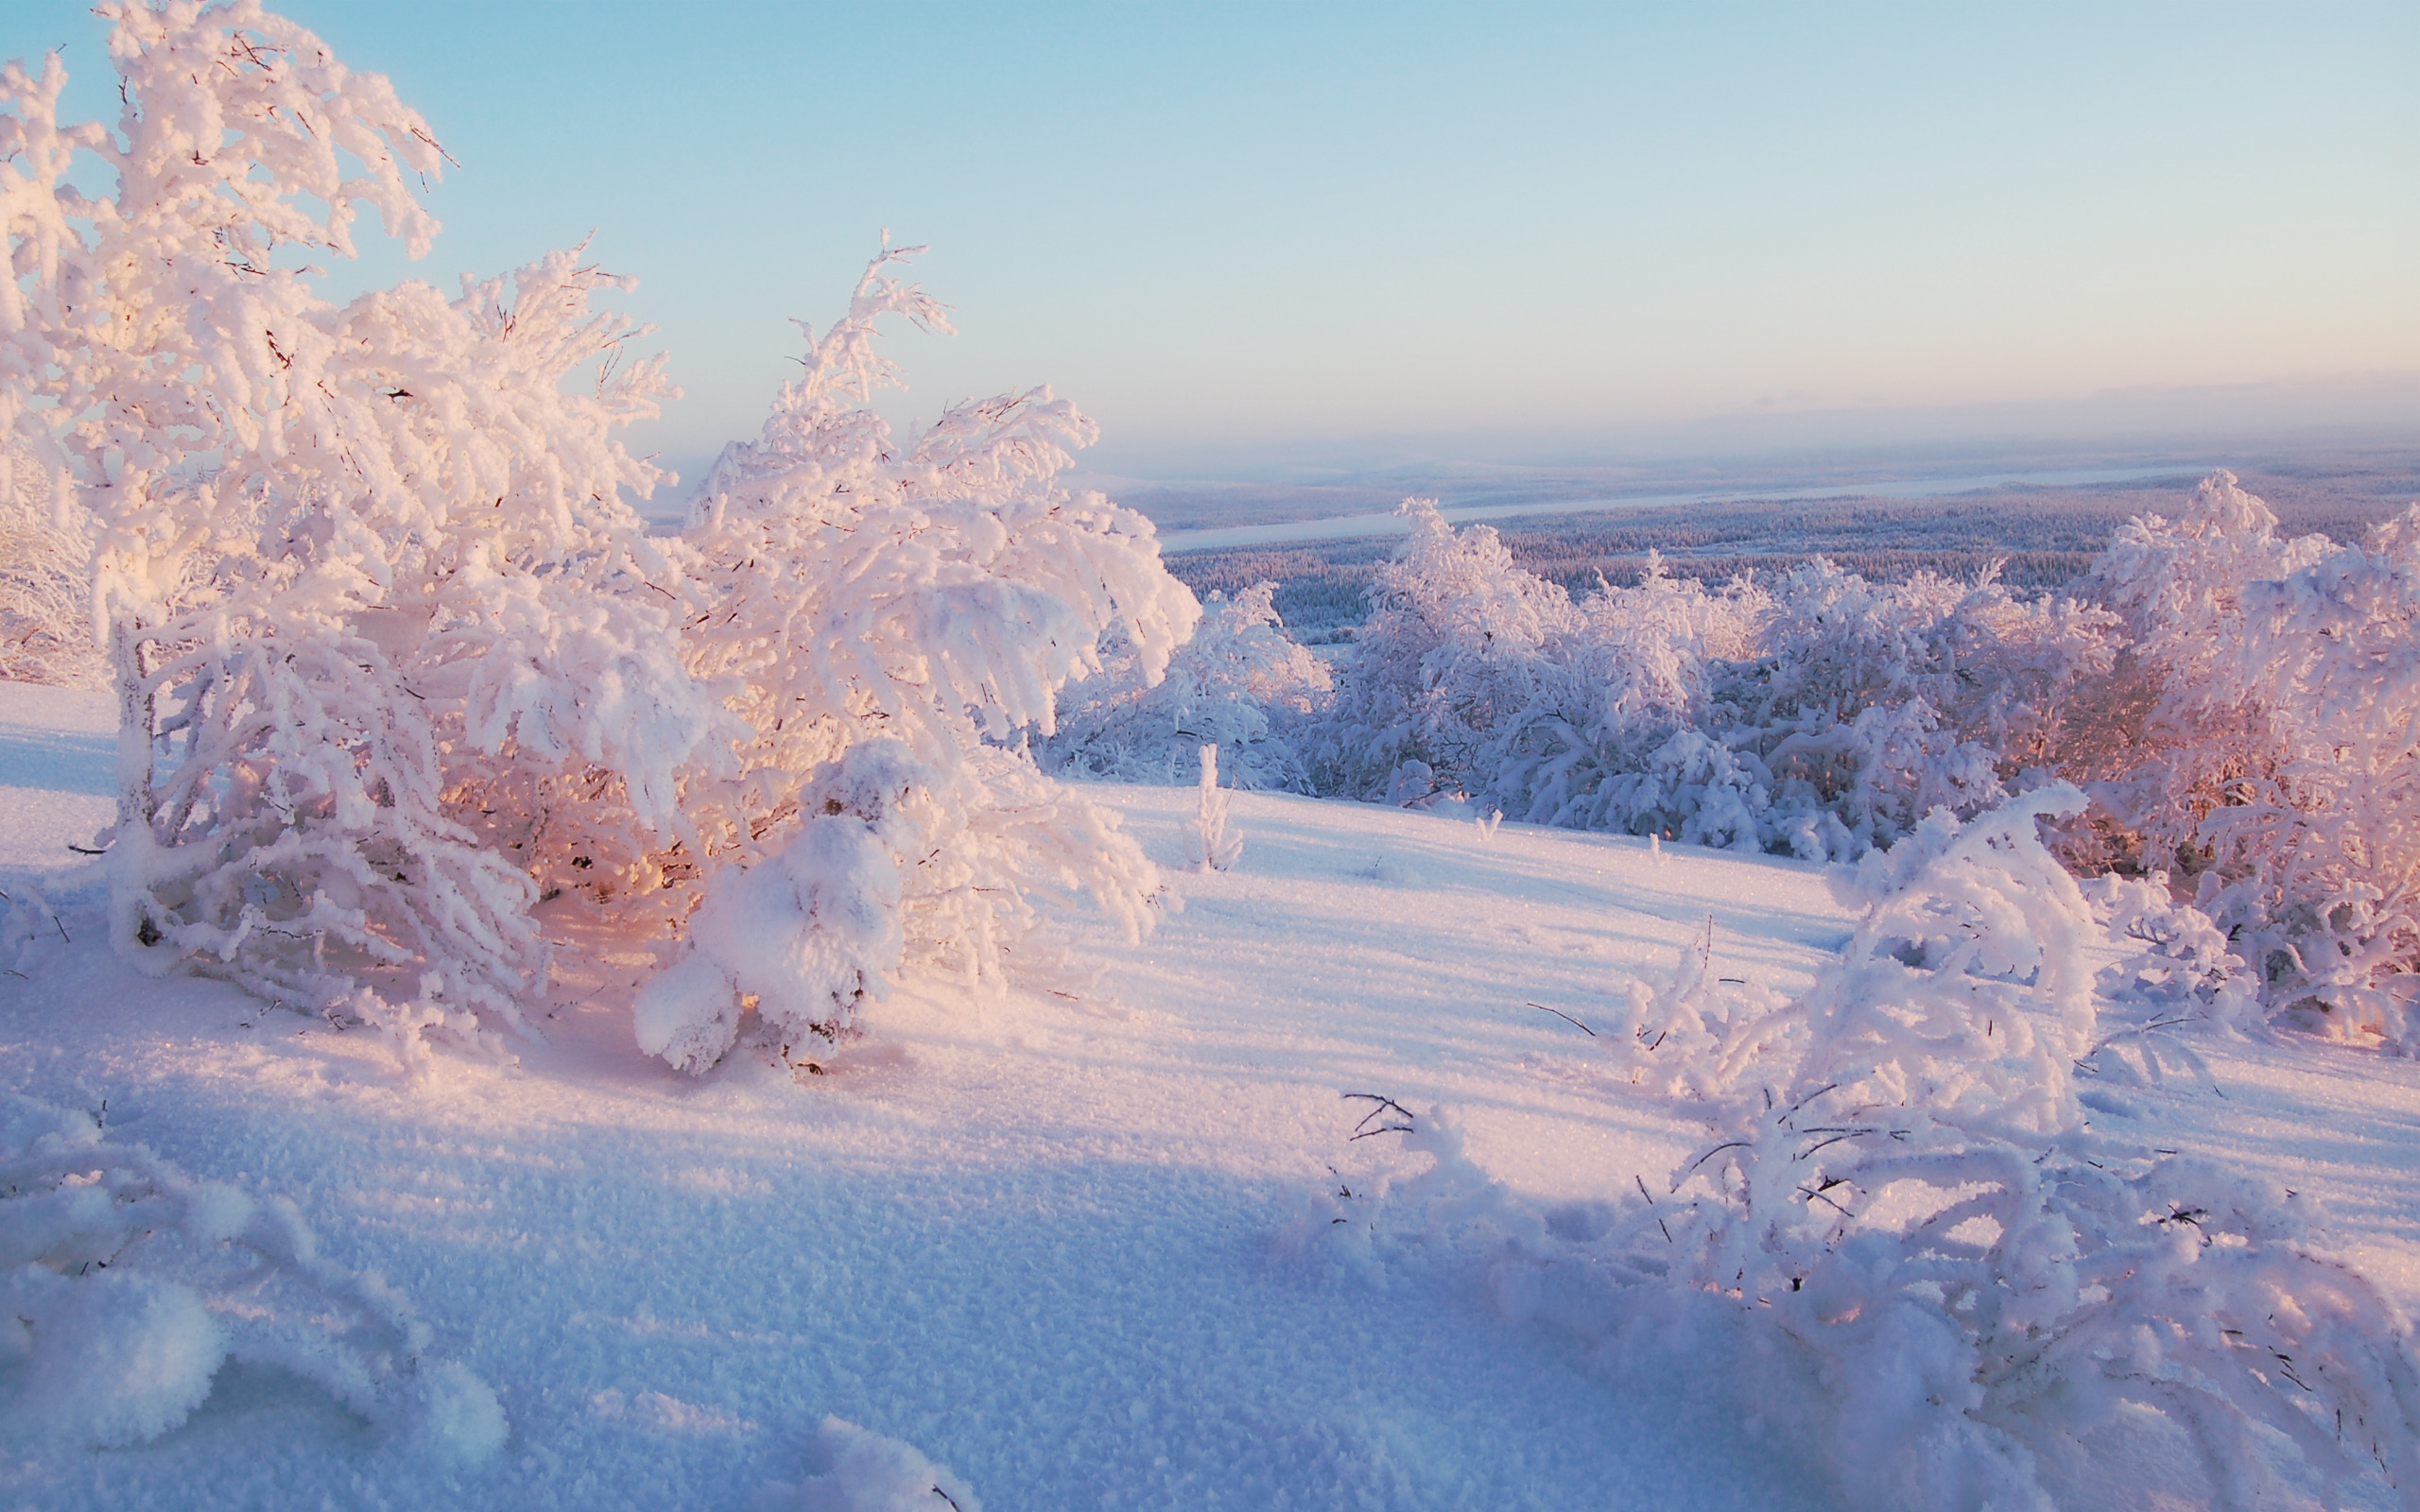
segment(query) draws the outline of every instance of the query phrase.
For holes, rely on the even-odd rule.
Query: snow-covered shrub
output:
[[[627,284],[564,251],[449,299],[417,282],[335,305],[297,251],[350,255],[356,215],[372,207],[416,255],[436,231],[414,189],[444,161],[424,125],[380,78],[346,71],[310,33],[248,1],[103,6],[127,106],[115,130],[58,122],[61,67],[0,74],[0,205],[19,277],[0,294],[0,421],[20,477],[54,478],[91,517],[96,591],[122,711],[119,819],[111,847],[113,942],[148,969],[199,968],[280,999],[377,1023],[408,1048],[431,1030],[475,1041],[484,1013],[511,1025],[547,960],[530,905],[561,890],[603,902],[693,880],[746,893],[702,917],[758,919],[769,902],[747,868],[778,855],[800,883],[795,982],[769,984],[769,955],[724,960],[732,992],[831,1029],[890,972],[921,966],[994,978],[1035,922],[1035,890],[1086,891],[1138,928],[1157,882],[1112,818],[1053,785],[1008,741],[1028,725],[1048,732],[1056,692],[1122,636],[1149,682],[1194,622],[1193,598],[1162,570],[1148,521],[1051,481],[1092,423],[1043,389],[953,409],[904,449],[863,402],[891,372],[872,346],[881,313],[942,326],[940,305],[873,269],[754,441],[725,452],[681,541],[652,541],[623,499],[662,480],[615,438],[666,392],[660,360],[622,361],[639,329],[591,301]],[[701,1055],[712,1022],[669,1030],[659,999],[648,1036]],[[71,181],[80,154],[115,176],[113,194],[90,199]]]
[[[1936,805],[1971,816],[2006,795],[2003,780],[2037,764],[2060,730],[2065,702],[2080,682],[2108,667],[2115,616],[2062,599],[2018,600],[1989,575],[1968,586],[1921,573],[1905,584],[1876,586],[1820,560],[1791,573],[1775,587],[1757,656],[1723,666],[1714,696],[1717,724],[1735,747],[1753,747],[1770,774],[1773,807],[1799,854],[1855,855],[1869,846],[1893,844]],[[1811,821],[1823,830],[1819,848],[1805,827]]]
[[[1099,668],[1099,644],[1113,635],[1131,646],[1144,682],[1159,677],[1200,612],[1192,595],[1163,568],[1150,522],[1092,493],[1074,497],[1054,479],[1094,423],[1044,388],[955,407],[905,447],[865,401],[897,375],[873,346],[882,315],[946,332],[944,307],[885,270],[909,253],[887,250],[868,267],[846,318],[808,343],[804,374],[783,388],[758,439],[726,447],[697,495],[682,542],[683,652],[696,678],[719,690],[744,723],[719,771],[700,769],[683,790],[691,863],[708,873],[695,954],[650,992],[642,1013],[642,1042],[696,1071],[730,1042],[748,996],[777,1028],[831,1035],[851,1027],[857,1002],[897,969],[942,970],[970,983],[1000,979],[1033,931],[1037,894],[1085,892],[1132,931],[1148,926],[1157,876],[1111,815],[1047,779],[1015,738],[1027,726],[1050,735],[1060,688]],[[766,986],[778,959],[797,968],[794,992]]]
[[[1333,686],[1328,664],[1287,635],[1273,604],[1276,584],[1264,582],[1231,598],[1212,590],[1192,638],[1176,649],[1159,681],[1150,680],[1140,648],[1115,635],[1104,649],[1102,671],[1062,689],[1055,734],[1036,745],[1036,756],[1054,771],[1100,779],[1174,785],[1187,780],[1195,749],[1202,743],[1218,745],[1234,785],[1251,791],[1309,792],[1309,776],[1297,746],[1308,720],[1323,707]]]
[[[1786,1004],[1778,995],[1746,979],[1722,979],[1716,969],[1716,931],[1710,917],[1703,938],[1682,948],[1669,973],[1648,971],[1633,978],[1626,988],[1623,1022],[1609,1029],[1619,1057],[1631,1066],[1633,1083],[1673,1096],[1720,1101],[1725,1087],[1722,1069],[1733,1048],[1760,1034],[1765,1021]]]
[[[1709,707],[1709,675],[1728,659],[1748,654],[1771,606],[1766,595],[1748,584],[1713,593],[1694,580],[1675,579],[1652,558],[1640,584],[1627,590],[1606,589],[1559,614],[1532,666],[1534,696],[1480,747],[1486,798],[1529,822],[1683,837],[1701,844],[1758,848],[1768,836],[1759,820],[1769,803],[1763,773],[1698,729]]]
[[[2088,903],[2035,834],[2036,820],[2079,813],[2083,795],[2056,786],[1962,827],[1936,812],[1905,845],[1863,862],[1853,886],[1871,905],[1844,955],[1794,1007],[1763,1025],[1758,1052],[1725,1057],[1739,1099],[1722,1139],[1675,1176],[1665,1213],[1674,1278],[1760,1309],[1819,1362],[1845,1449],[1879,1435],[1922,1446],[1876,1460],[1843,1453],[1841,1473],[1868,1493],[1910,1505],[1979,1504],[2129,1403],[2169,1415],[2213,1460],[2224,1494],[2251,1502],[2272,1472],[2244,1441],[2252,1423],[2280,1431],[2324,1474],[2359,1473],[2370,1460],[2407,1486],[2420,1468],[2420,1389],[2404,1324],[2375,1288],[2312,1251],[2308,1207],[2267,1183],[2180,1158],[2154,1160],[2086,1135],[2073,1080],[2097,1027],[2084,945],[2096,927]]]
[[[2267,1180],[2173,1154],[2131,1149],[2086,1127],[2074,1077],[2094,1044],[2093,909],[2036,833],[2039,824],[2081,812],[2084,796],[2062,783],[1963,823],[1938,810],[1898,847],[1867,856],[1843,888],[1867,909],[1843,954],[1797,1002],[1722,1036],[1695,1088],[1720,1107],[1710,1141],[1668,1177],[1581,1214],[1538,1213],[1486,1178],[1439,1132],[1425,1136],[1434,1170],[1389,1188],[1401,1212],[1354,1213],[1363,1228],[1475,1226],[1496,1236],[1498,1300],[1518,1315],[1546,1315],[1603,1335],[1650,1316],[1710,1351],[1725,1337],[1754,1336],[1737,1384],[1748,1409],[1806,1436],[1826,1470],[1858,1504],[1926,1508],[2038,1507],[2091,1473],[2089,1459],[2166,1434],[2210,1475],[2215,1501],[2265,1505],[2285,1489],[2273,1444],[2285,1443],[2324,1482],[2379,1477],[2406,1505],[2420,1505],[2420,1383],[2409,1325],[2390,1299],[2327,1252],[2312,1203]]]
[[[1219,748],[1215,744],[1199,747],[1198,806],[1195,827],[1185,839],[1189,864],[1201,870],[1230,870],[1242,852],[1244,840],[1229,832],[1230,796],[1219,786]]]
[[[836,776],[821,788],[830,799],[785,832],[787,842],[751,866],[735,863],[720,871],[690,922],[691,954],[647,984],[636,1003],[635,1028],[640,1048],[695,1074],[711,1067],[735,1041],[745,998],[753,998],[764,1020],[797,1041],[813,1033],[831,1040],[855,1023],[858,1003],[884,992],[902,961],[901,875],[895,854],[913,846],[928,827],[917,822],[916,810],[930,807],[930,776],[895,742],[871,741],[852,747],[833,765]]]
[[[1357,660],[1340,690],[1321,743],[1318,775],[1323,790],[1406,802],[1460,790],[1530,822],[1678,837],[1703,844],[1844,859],[1904,836],[1935,805],[1971,816],[2005,797],[2006,783],[2057,745],[2069,699],[2111,662],[2114,615],[2063,599],[2018,600],[1989,576],[1967,586],[1925,575],[1900,586],[1876,586],[1819,559],[1770,587],[1741,581],[1719,592],[1671,577],[1656,560],[1634,588],[1610,587],[1581,603],[1520,568],[1491,529],[1451,530],[1430,505],[1411,501],[1412,537],[1381,574]]]
[[[466,1368],[430,1354],[431,1331],[389,1286],[318,1259],[315,1239],[289,1200],[257,1200],[228,1185],[192,1181],[146,1147],[107,1140],[94,1118],[13,1096],[0,1102],[0,1427],[24,1438],[107,1447],[147,1441],[179,1425],[202,1400],[225,1360],[272,1366],[310,1383],[413,1450],[451,1463],[478,1464],[503,1445],[508,1424],[493,1392]]]
[[[1432,501],[1406,500],[1400,512],[1411,517],[1412,532],[1392,560],[1380,567],[1371,593],[1371,614],[1357,635],[1355,660],[1314,742],[1314,783],[1322,793],[1405,801],[1402,777],[1414,765],[1442,792],[1483,786],[1481,749],[1502,723],[1531,705],[1539,650],[1570,615],[1565,591],[1521,570],[1491,526],[1474,526],[1458,533],[1441,518]]]
[[[2105,991],[2114,998],[2136,1001],[2165,1011],[2166,1016],[2205,1020],[2231,1031],[2250,1028],[2262,1018],[2257,985],[2223,931],[2200,909],[2176,901],[2165,872],[2132,879],[2110,873],[2082,883],[2082,890],[2111,940],[2137,947],[2135,954],[2101,974]]]
[[[2200,906],[2232,938],[2273,1007],[2305,1007],[2330,1034],[2407,1045],[2411,975],[2420,960],[2420,508],[2375,528],[2362,545],[2340,546],[2320,537],[2279,540],[2272,512],[2224,472],[2204,482],[2179,522],[2140,518],[2120,534],[2095,572],[2133,622],[2156,696],[2144,710],[2126,762],[2093,791],[2138,847],[2139,862],[2189,876]]]
[[[310,33],[246,0],[208,5],[104,5],[126,106],[115,130],[57,122],[61,67],[0,74],[11,168],[0,203],[20,278],[0,300],[1,424],[78,494],[97,534],[97,587],[121,707],[119,821],[112,846],[114,943],[149,968],[199,967],[274,997],[474,1037],[480,1009],[512,1022],[545,954],[527,913],[546,865],[574,863],[589,831],[675,829],[675,772],[716,724],[675,658],[671,569],[620,497],[657,479],[611,433],[655,409],[660,364],[616,364],[632,326],[589,308],[594,292],[626,285],[562,252],[450,299],[417,282],[334,305],[296,250],[351,255],[353,220],[369,207],[417,254],[436,230],[413,186],[442,164],[432,137],[380,77],[349,73]],[[79,152],[114,176],[113,194],[87,199],[69,180]]]

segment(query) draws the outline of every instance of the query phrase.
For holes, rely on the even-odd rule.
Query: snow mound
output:
[[[740,1023],[742,995],[753,996],[765,1022],[792,1036],[835,1035],[852,1024],[858,1001],[880,991],[899,966],[903,938],[898,920],[899,881],[893,860],[863,820],[845,814],[810,816],[787,845],[752,868],[730,868],[715,878],[692,924],[693,954],[649,982],[635,1003],[634,1028],[639,1047],[684,1071],[702,1074],[733,1046]]]
[[[505,1416],[492,1389],[462,1366],[427,1355],[429,1330],[382,1280],[320,1261],[315,1238],[287,1199],[256,1200],[228,1184],[191,1181],[146,1147],[109,1141],[96,1119],[13,1094],[0,1104],[0,1424],[10,1435],[107,1448],[147,1442],[177,1427],[208,1396],[215,1374],[228,1358],[275,1366],[316,1384],[413,1452],[449,1465],[473,1466],[491,1458],[508,1435]]]
[[[186,1286],[137,1272],[105,1271],[72,1279],[39,1265],[24,1265],[0,1282],[8,1318],[0,1321],[0,1359],[6,1359],[6,1385],[0,1387],[0,1422],[26,1437],[62,1439],[92,1446],[114,1447],[147,1441],[178,1424],[203,1400],[226,1350],[223,1333],[198,1296]]]
[[[752,1503],[752,1512],[938,1512],[945,1504],[959,1512],[980,1512],[980,1503],[959,1477],[933,1463],[913,1447],[834,1417],[827,1417],[815,1434],[810,1450],[820,1468],[796,1485],[777,1484],[766,1486]]]

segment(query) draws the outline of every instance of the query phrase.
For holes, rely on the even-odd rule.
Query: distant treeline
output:
[[[1675,576],[1719,584],[1746,574],[1764,578],[1784,575],[1821,555],[1873,582],[1900,583],[1923,572],[1969,580],[1996,560],[2003,582],[2029,594],[2063,589],[2083,575],[2126,520],[2145,513],[2175,514],[2191,483],[2099,490],[2019,489],[1915,501],[1870,498],[1740,503],[1515,517],[1493,522],[1518,565],[1582,598],[1597,591],[1599,579],[1620,588],[1639,582],[1652,550]],[[1299,637],[1316,643],[1363,620],[1368,588],[1399,541],[1390,537],[1170,553],[1169,570],[1201,595],[1219,590],[1231,596],[1262,581],[1276,581],[1275,609]],[[2341,542],[2359,541],[2366,527],[2414,502],[2405,480],[2314,480],[2272,476],[2246,481],[2271,501],[2285,534],[2324,534]]]

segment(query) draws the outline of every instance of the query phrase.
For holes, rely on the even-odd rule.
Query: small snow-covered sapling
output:
[[[1228,819],[1230,795],[1218,787],[1218,746],[1205,744],[1200,747],[1199,804],[1196,830],[1187,839],[1188,861],[1199,870],[1225,870],[1231,868],[1243,850],[1242,837],[1229,833]]]

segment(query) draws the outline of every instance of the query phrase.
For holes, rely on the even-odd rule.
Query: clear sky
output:
[[[595,232],[598,259],[643,281],[627,307],[655,323],[687,397],[642,440],[683,465],[753,427],[797,341],[786,317],[829,320],[881,232],[933,246],[919,276],[957,309],[961,336],[896,342],[916,387],[903,409],[1046,381],[1103,421],[1099,465],[1136,472],[1200,472],[1373,436],[1621,433],[1717,415],[2066,401],[2101,391],[2420,372],[2420,4],[1461,6],[474,4],[287,0],[348,64],[389,75],[462,165],[432,196],[447,232],[418,269],[380,252],[364,271],[377,280],[496,270]],[[0,11],[0,51],[29,56],[62,43],[85,113],[115,110],[100,24],[76,3],[20,0]]]

